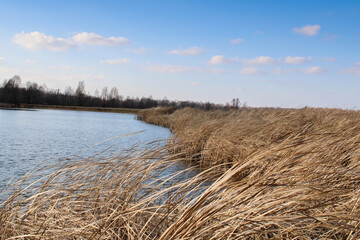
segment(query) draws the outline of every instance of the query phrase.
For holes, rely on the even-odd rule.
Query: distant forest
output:
[[[172,107],[179,108],[188,107],[199,108],[207,110],[214,109],[219,109],[238,108],[240,104],[239,99],[233,99],[231,103],[224,105],[207,102],[206,103],[189,101],[172,101],[165,99],[159,100],[155,100],[151,97],[128,97],[124,98],[115,86],[110,89],[104,87],[100,94],[98,90],[95,91],[94,95],[86,94],[85,85],[84,81],[80,81],[76,89],[75,90],[69,86],[65,88],[64,93],[59,89],[49,89],[44,85],[40,85],[34,82],[27,82],[23,85],[20,77],[16,75],[8,80],[5,80],[0,88],[0,103],[5,103],[17,106],[21,104],[61,105],[68,106],[108,107],[117,108],[133,108],[142,109],[161,106],[164,107]]]

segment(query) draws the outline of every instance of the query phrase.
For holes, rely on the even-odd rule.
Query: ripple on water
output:
[[[0,111],[0,187],[10,179],[14,177],[19,178],[24,174],[40,163],[48,161],[59,161],[73,156],[84,157],[88,157],[100,152],[112,146],[111,150],[125,149],[137,143],[141,142],[145,143],[160,139],[165,139],[169,137],[170,133],[168,129],[148,124],[135,120],[134,115],[127,114],[92,112],[84,112],[53,110],[25,111]],[[146,130],[138,134],[127,137],[114,138],[114,137],[142,131]]]

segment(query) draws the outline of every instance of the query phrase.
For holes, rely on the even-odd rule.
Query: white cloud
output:
[[[325,72],[327,70],[318,66],[313,66],[308,68],[303,68],[302,71],[307,74],[320,74]]]
[[[226,58],[225,56],[221,55],[216,55],[212,57],[211,58],[208,62],[209,65],[217,65],[230,63],[237,62],[240,60],[237,58]]]
[[[195,82],[191,82],[191,85],[195,86],[199,85],[199,82],[193,81]]]
[[[106,64],[115,65],[129,63],[130,61],[131,60],[127,58],[124,58],[120,59],[114,59],[100,60],[100,64]]]
[[[280,68],[276,68],[272,70],[272,73],[277,74],[277,75],[290,73],[295,72],[295,69],[285,69],[278,67]]]
[[[360,76],[360,62],[356,62],[354,66],[348,68],[342,69],[338,72],[341,74],[349,74],[355,76]]]
[[[284,61],[286,62],[284,63],[291,64],[302,64],[309,63],[311,59],[311,57],[295,57],[287,56]]]
[[[155,64],[147,67],[143,69],[145,71],[163,73],[184,73],[188,72],[204,74],[204,73],[215,74],[219,74],[223,72],[225,70],[222,68],[206,68],[196,67],[177,65],[163,65]]]
[[[295,33],[307,36],[312,36],[316,35],[321,28],[321,26],[319,25],[308,25],[304,26],[300,28],[293,28],[293,30]]]
[[[333,57],[326,57],[328,58],[323,58],[324,61],[335,62],[337,61],[337,59]]]
[[[212,57],[211,58],[208,62],[208,64],[213,65],[215,65],[224,64],[226,61],[225,57],[221,55],[217,55]]]
[[[258,68],[250,67],[246,68],[241,68],[243,69],[239,70],[239,74],[244,75],[255,75],[264,74],[266,73]]]
[[[245,89],[242,88],[241,87],[237,88],[238,91],[241,92]]]
[[[25,59],[24,62],[28,64],[34,64],[38,62],[38,60],[30,59]]]
[[[279,63],[280,61],[271,57],[265,56],[260,56],[253,59],[242,59],[242,63],[246,65],[273,65]]]
[[[192,67],[185,66],[171,65],[155,65],[148,67],[144,69],[146,71],[162,73],[181,73],[195,71],[197,70]]]
[[[13,42],[26,48],[33,50],[45,49],[55,51],[63,51],[67,50],[71,47],[74,46],[69,39],[59,38],[55,38],[51,36],[49,36],[39,32],[33,32],[25,34],[23,31],[22,33],[14,35]]]
[[[231,39],[230,42],[232,44],[239,44],[245,41],[245,40],[241,38],[236,38],[238,39]]]
[[[93,33],[83,32],[73,36],[72,39],[77,45],[81,45],[85,44],[92,45],[114,46],[121,45],[125,45],[129,44],[129,40],[127,38],[123,37],[112,37],[106,38],[100,35]]]
[[[140,48],[136,49],[125,49],[125,51],[134,53],[135,54],[139,55],[144,54],[150,51],[149,49],[143,48]]]
[[[90,33],[84,32],[77,34],[70,38],[56,38],[52,36],[39,32],[35,31],[36,32],[24,33],[24,32],[17,34],[13,37],[13,42],[19,45],[28,49],[35,50],[39,50],[44,49],[54,51],[63,51],[67,50],[72,47],[77,47],[83,45],[99,45],[106,46],[125,45],[129,43],[129,40],[123,37],[112,37],[106,38],[100,35],[94,33]]]
[[[5,61],[4,57],[0,57],[0,63],[4,63]]]
[[[203,51],[204,50],[200,47],[191,47],[187,49],[172,50],[168,52],[168,54],[177,55],[181,55],[185,56],[192,55],[197,55],[202,53]]]

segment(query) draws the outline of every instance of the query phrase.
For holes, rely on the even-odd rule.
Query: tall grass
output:
[[[21,239],[120,239],[157,239],[173,223],[182,207],[199,194],[205,180],[205,173],[192,178],[191,182],[184,180],[187,174],[191,174],[191,168],[178,172],[165,175],[166,171],[179,161],[176,155],[167,155],[167,149],[151,146],[145,150],[142,146],[141,150],[136,148],[125,151],[118,155],[104,158],[100,156],[69,161],[46,168],[47,172],[53,171],[39,180],[42,184],[29,185],[23,183],[26,182],[31,183],[44,169],[34,173],[32,180],[28,181],[29,175],[7,188],[7,198],[0,203],[0,239],[12,238]]]
[[[359,234],[360,207],[359,209],[360,159],[360,112],[334,109],[318,109],[306,108],[302,109],[246,108],[230,111],[206,111],[188,108],[179,110],[167,109],[152,109],[140,112],[138,116],[145,121],[169,127],[173,131],[174,152],[180,153],[186,160],[194,161],[204,167],[211,167],[223,173],[227,181],[233,182],[231,186],[235,186],[236,191],[241,191],[235,195],[245,200],[233,214],[239,214],[248,211],[248,215],[242,215],[243,220],[250,218],[253,226],[248,228],[241,228],[241,231],[252,231],[256,228],[272,233],[271,237],[281,238],[295,236],[302,236],[306,238],[326,237],[343,239],[346,227],[353,234]],[[229,202],[235,198],[230,194]]]
[[[53,171],[40,182],[27,189],[25,181],[32,175],[7,188],[6,197],[0,204],[0,239],[197,239],[358,239],[360,234],[360,196],[359,141],[360,133],[359,112],[322,109],[285,110],[281,109],[244,109],[237,111],[203,111],[190,109],[168,110],[149,110],[140,114],[143,120],[170,127],[175,135],[166,147],[152,146],[132,148],[117,155],[104,157],[100,155],[91,158],[68,161],[52,167]],[[195,161],[206,169],[195,176],[191,176],[191,168],[166,175],[170,166],[185,160]],[[206,184],[209,179],[213,179],[213,183]]]

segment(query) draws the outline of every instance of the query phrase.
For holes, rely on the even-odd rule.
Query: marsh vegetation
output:
[[[32,239],[44,238],[69,239],[269,239],[358,239],[360,234],[359,204],[360,178],[360,112],[331,109],[254,109],[246,108],[230,111],[206,111],[186,108],[181,110],[167,109],[152,109],[139,112],[139,118],[150,123],[169,127],[173,134],[167,145],[162,147],[151,145],[135,147],[107,157],[96,156],[84,159],[74,160],[52,167],[53,171],[46,177],[44,182],[26,191],[27,182],[31,182],[31,175],[2,191],[10,194],[1,202],[0,221],[1,237],[5,239],[12,237]],[[167,168],[179,161],[190,161],[202,167],[203,171],[195,176],[177,177],[188,173],[191,168],[161,176]]]

